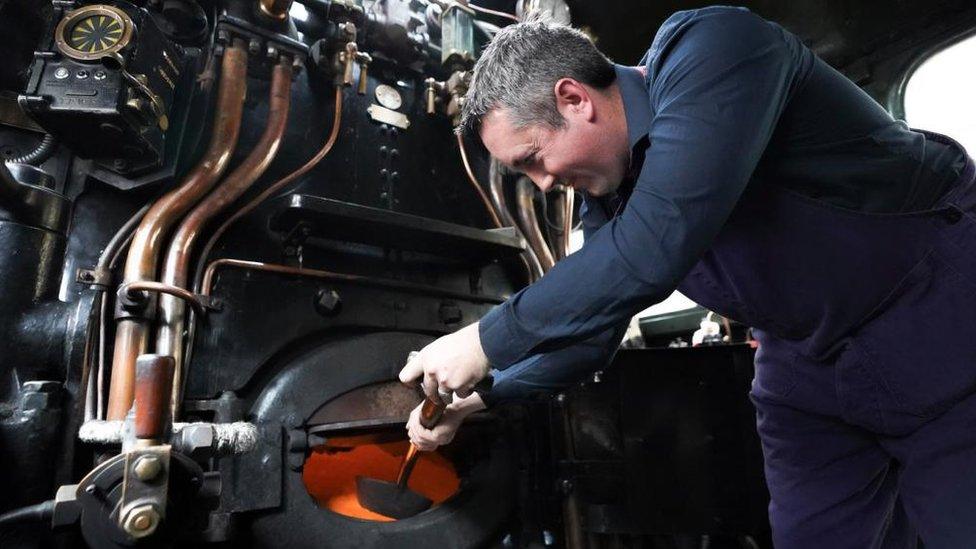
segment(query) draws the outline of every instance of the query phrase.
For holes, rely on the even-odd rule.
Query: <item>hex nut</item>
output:
[[[160,522],[160,517],[153,505],[147,504],[136,506],[130,509],[126,514],[122,524],[123,530],[134,538],[141,538],[146,537],[154,533]]]
[[[210,456],[213,450],[215,437],[213,428],[208,425],[187,425],[180,431],[179,446],[179,450],[195,459],[204,459]]]
[[[162,464],[156,456],[149,455],[145,455],[138,458],[133,466],[133,471],[138,479],[144,482],[150,481],[158,477],[162,470]]]

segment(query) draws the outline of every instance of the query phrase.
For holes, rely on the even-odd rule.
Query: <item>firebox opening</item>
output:
[[[395,520],[373,512],[359,505],[356,492],[356,476],[364,476],[395,481],[402,460],[409,446],[409,441],[403,440],[390,442],[368,443],[340,447],[328,445],[317,447],[306,460],[303,471],[303,481],[309,493],[321,507],[341,515],[366,520],[387,522]],[[453,463],[439,452],[424,452],[419,459],[408,483],[410,489],[431,499],[435,508],[459,490],[460,480]]]

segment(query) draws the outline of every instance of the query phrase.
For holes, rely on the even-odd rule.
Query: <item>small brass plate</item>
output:
[[[408,129],[410,122],[406,115],[372,103],[367,109],[367,112],[374,121],[391,125],[401,129]]]

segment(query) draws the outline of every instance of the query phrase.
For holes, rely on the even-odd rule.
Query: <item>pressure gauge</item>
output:
[[[57,26],[55,35],[57,48],[66,56],[81,61],[92,61],[115,55],[129,44],[132,38],[134,29],[133,21],[124,11],[109,5],[92,5],[80,8],[69,13]]]

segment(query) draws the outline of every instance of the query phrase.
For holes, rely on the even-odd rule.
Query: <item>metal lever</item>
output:
[[[136,363],[136,376],[134,406],[135,414],[134,429],[136,438],[154,444],[165,435],[165,425],[169,402],[175,362],[174,357],[152,354],[145,354],[138,357]]]
[[[354,55],[356,60],[360,66],[360,70],[357,91],[359,95],[365,95],[367,91],[368,79],[368,67],[372,60],[370,55],[362,52],[358,52]]]
[[[353,66],[356,60],[358,49],[358,45],[354,42],[348,42],[345,47],[344,51],[340,52],[339,57],[339,62],[343,65],[342,74],[342,85],[347,87],[351,86],[353,78]]]

